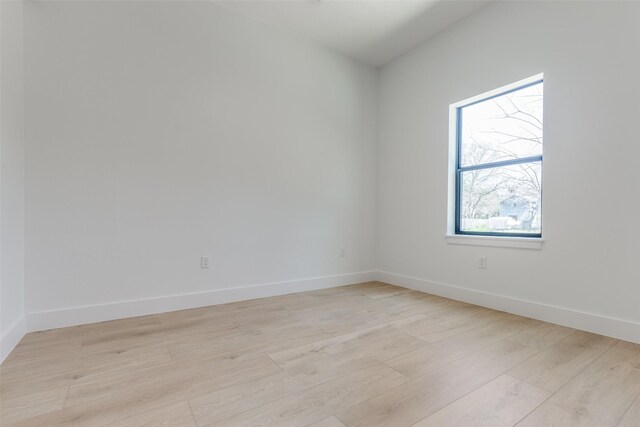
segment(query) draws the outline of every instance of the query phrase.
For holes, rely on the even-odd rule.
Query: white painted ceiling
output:
[[[489,2],[489,0],[222,0],[215,3],[252,18],[312,40],[330,49],[371,65],[380,66],[399,56],[450,25],[472,13]]]

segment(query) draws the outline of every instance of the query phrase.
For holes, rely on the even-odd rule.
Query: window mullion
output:
[[[484,169],[494,168],[515,165],[526,163],[542,162],[543,156],[541,155],[539,156],[533,156],[527,157],[496,162],[486,163],[476,165],[464,166],[459,166],[457,171],[463,172]]]

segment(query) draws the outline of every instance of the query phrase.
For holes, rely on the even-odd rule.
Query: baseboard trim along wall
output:
[[[345,274],[319,277],[230,288],[217,289],[209,291],[174,295],[88,306],[74,307],[60,310],[31,313],[27,315],[27,331],[32,332],[111,320],[148,315],[246,300],[349,285],[374,280],[375,271],[367,271]]]
[[[0,339],[0,363],[2,363],[6,358],[13,350],[24,336],[26,334],[27,330],[26,316],[23,316],[17,321],[4,333]]]
[[[565,326],[637,343],[640,343],[640,323],[632,321],[599,315],[551,305],[466,288],[378,270],[376,274],[376,280],[390,284],[477,305]]]
[[[253,299],[342,286],[376,280],[398,286],[553,323],[637,343],[640,343],[640,323],[515,298],[383,271],[366,271],[361,272],[229,288],[218,289],[209,291],[118,302],[26,314],[3,334],[0,343],[0,363],[7,357],[27,332],[31,332],[167,312]]]

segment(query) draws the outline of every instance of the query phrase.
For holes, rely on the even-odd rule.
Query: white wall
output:
[[[23,13],[22,2],[1,1],[0,6],[0,145],[0,237],[0,334],[1,338],[0,351],[0,360],[4,359],[22,337],[25,329],[24,315],[24,156],[23,87],[23,54],[22,23]]]
[[[318,277],[339,276],[307,286],[351,283],[375,267],[375,148],[376,71],[238,15],[210,2],[107,2],[30,2],[25,5],[26,167],[26,307],[32,313]],[[72,316],[50,323],[46,315],[30,327],[43,328],[95,319],[88,308],[79,320]],[[211,269],[200,269],[200,255],[211,256]],[[216,301],[194,296],[186,305]],[[142,314],[134,308],[120,315]],[[346,257],[340,257],[340,248],[346,248]],[[152,300],[144,310],[154,311]]]
[[[640,250],[637,158],[640,153],[635,126],[639,96],[638,3],[496,2],[382,69],[378,81],[377,71],[247,19],[209,2],[27,2],[25,8],[26,309],[31,330],[365,280],[377,266],[379,278],[401,284],[427,283],[426,289],[454,296],[500,295],[534,317],[546,306],[606,319],[618,318],[637,332],[640,319],[640,274],[633,264]],[[545,73],[545,137],[544,246],[541,251],[446,245],[447,205],[448,106],[452,103],[541,72]],[[211,270],[199,269],[200,255],[211,256]],[[477,270],[477,257],[488,256],[488,270]],[[5,211],[3,140],[3,223]],[[3,268],[3,309],[6,300]],[[338,256],[344,246],[348,256]]]
[[[414,51],[383,67],[380,76],[379,110],[378,269],[395,274],[381,277],[410,282],[405,276],[420,279],[445,293],[480,297],[473,290],[517,299],[625,320],[640,340],[640,271],[638,264],[640,249],[640,145],[638,135],[638,103],[640,99],[640,2],[495,2]],[[543,212],[543,250],[530,250],[445,244],[447,222],[448,108],[450,104],[544,71],[545,80],[545,144]],[[479,270],[476,266],[480,255],[488,256],[488,270]],[[445,285],[468,288],[456,290]]]

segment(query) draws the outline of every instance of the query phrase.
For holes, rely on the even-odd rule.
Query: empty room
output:
[[[640,427],[640,1],[446,0],[0,0],[0,426],[70,426],[511,427]]]

